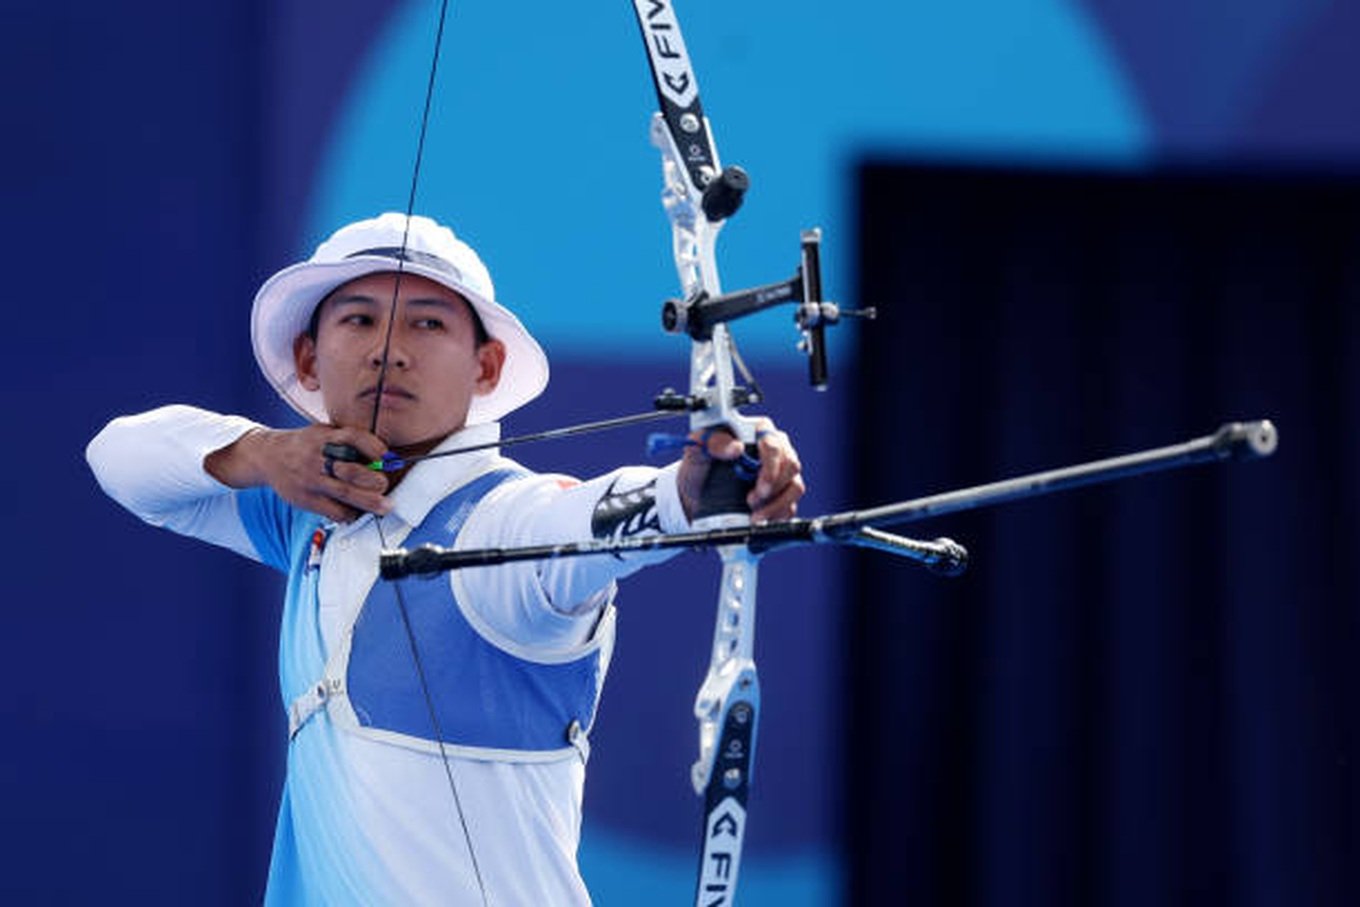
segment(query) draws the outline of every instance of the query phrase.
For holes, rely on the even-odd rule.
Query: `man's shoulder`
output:
[[[509,458],[499,457],[486,470],[471,478],[450,494],[484,482],[487,492],[502,496],[511,497],[551,495],[580,485],[581,480],[573,476],[561,473],[539,472]]]

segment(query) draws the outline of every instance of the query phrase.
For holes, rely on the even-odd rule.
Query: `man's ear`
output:
[[[309,334],[304,332],[295,339],[293,346],[293,351],[296,371],[299,378],[299,383],[308,391],[317,391],[320,387],[320,382],[316,372],[316,342]]]
[[[478,395],[487,395],[498,385],[506,356],[506,348],[502,341],[495,339],[489,339],[478,347],[475,354],[479,363],[480,373],[475,383],[474,392]]]

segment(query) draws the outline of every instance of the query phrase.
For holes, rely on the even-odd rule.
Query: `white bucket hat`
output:
[[[489,394],[472,397],[467,424],[493,422],[538,396],[548,384],[549,368],[545,353],[514,314],[496,302],[491,276],[476,252],[449,229],[424,216],[412,216],[408,233],[405,214],[388,213],[344,226],[322,243],[308,260],[278,271],[263,284],[254,299],[251,330],[254,353],[262,372],[281,397],[302,415],[320,423],[328,420],[321,393],[303,388],[296,372],[293,352],[295,339],[306,331],[316,306],[338,286],[371,273],[397,271],[426,277],[462,295],[478,314],[489,336],[505,344],[506,356],[498,384]]]

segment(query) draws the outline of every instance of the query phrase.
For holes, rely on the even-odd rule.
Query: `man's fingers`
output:
[[[758,442],[761,464],[756,485],[747,499],[755,522],[764,522],[789,519],[796,515],[798,500],[804,495],[805,485],[801,475],[801,464],[788,436],[766,420],[759,433]]]
[[[353,522],[361,515],[360,511],[322,493],[313,492],[297,503],[305,509],[336,522],[345,523]]]
[[[791,519],[797,514],[797,503],[804,493],[804,486],[801,477],[796,477],[781,489],[773,498],[753,507],[752,516],[753,522],[760,523]]]
[[[789,461],[798,466],[797,455],[787,434],[773,427],[758,431],[757,442],[762,461],[769,459],[777,461]]]
[[[761,468],[751,495],[751,503],[755,505],[779,493],[797,479],[800,481],[801,467],[797,460],[782,458],[766,458],[761,460]]]
[[[391,511],[391,502],[384,496],[389,484],[385,474],[368,468],[367,464],[340,460],[322,456],[319,477],[313,489],[317,502],[316,510],[329,517],[349,522],[368,512],[384,515]],[[373,434],[353,428],[327,428],[324,435],[325,443],[345,444],[354,448],[369,462],[380,459],[387,449],[385,444]]]
[[[332,479],[323,477],[316,487],[317,493],[362,512],[370,512],[384,515],[391,511],[391,501],[378,491],[360,488],[340,479]]]
[[[707,433],[707,438],[701,438],[704,444],[704,448],[710,457],[721,460],[735,460],[742,455],[744,448],[740,441],[729,432],[724,429],[717,429]]]
[[[323,458],[322,472],[331,478],[363,490],[374,491],[380,494],[385,493],[388,487],[388,480],[383,473],[370,469],[366,465]]]
[[[734,460],[741,456],[744,449],[742,445],[728,429],[721,427],[694,431],[689,434],[690,444],[685,446],[682,458],[696,464],[711,460]]]
[[[801,464],[786,434],[778,430],[770,429],[762,432],[758,442],[761,466],[749,503],[754,507],[759,505],[766,499],[781,492],[801,473]]]
[[[349,450],[334,458],[337,462],[357,462],[361,465],[381,459],[388,449],[385,443],[375,435],[356,428],[314,425],[304,430],[304,437],[299,439],[309,453],[314,451],[320,455],[326,448],[348,448]]]
[[[349,445],[359,451],[369,462],[380,459],[387,450],[386,444],[374,434],[353,427],[340,427],[325,429],[325,442]]]
[[[327,518],[339,522],[350,523],[366,512],[385,514],[390,511],[391,505],[387,498],[372,492],[365,492],[336,479],[319,476],[285,497],[296,505]]]

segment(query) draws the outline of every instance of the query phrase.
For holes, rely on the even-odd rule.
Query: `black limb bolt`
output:
[[[714,224],[733,215],[740,207],[751,182],[748,175],[740,166],[728,166],[703,189],[701,206],[708,220]]]
[[[755,476],[741,466],[739,462],[715,460],[711,464],[700,493],[700,499],[694,519],[725,514],[743,514],[751,512],[745,498],[755,485]],[[748,454],[754,455],[754,445],[748,445]]]
[[[371,458],[366,457],[356,448],[352,445],[329,442],[323,445],[322,453],[324,457],[337,461],[367,464]]]
[[[686,328],[687,315],[685,303],[678,299],[668,299],[663,303],[662,312],[662,321],[663,329],[669,333],[682,333]]]

